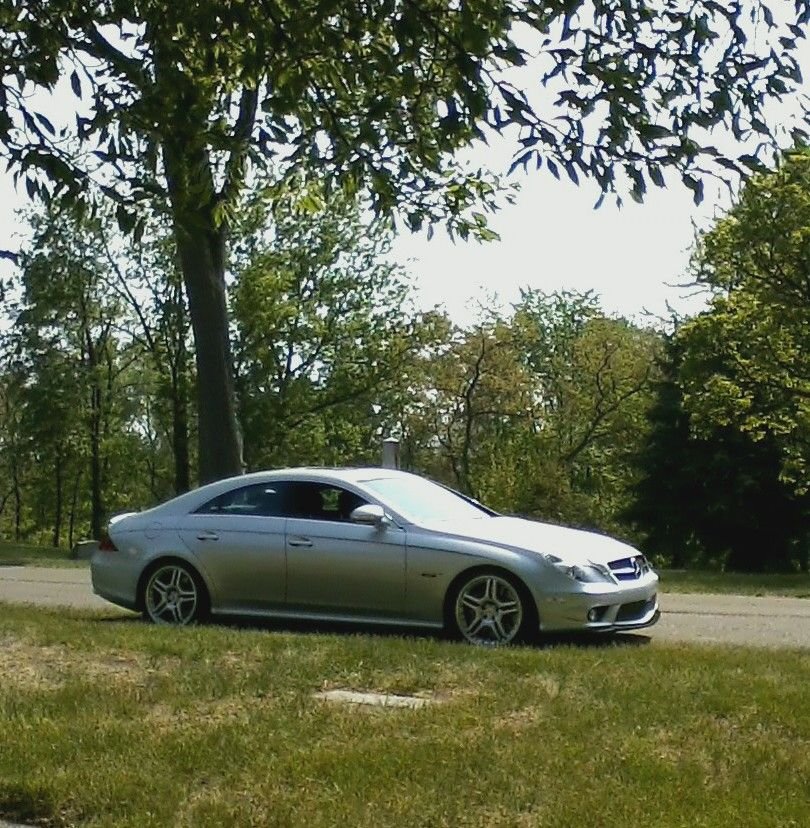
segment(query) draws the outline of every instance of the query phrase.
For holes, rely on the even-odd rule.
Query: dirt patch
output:
[[[497,720],[497,726],[517,734],[532,727],[546,717],[547,713],[546,701],[555,699],[560,693],[560,684],[553,676],[537,675],[531,679],[531,686],[536,689],[536,701],[530,705],[510,711]]]
[[[195,702],[182,708],[173,707],[162,703],[155,704],[145,712],[145,718],[150,727],[166,732],[186,728],[198,728],[203,720],[207,727],[238,722],[247,722],[254,712],[268,706],[271,700],[266,697],[252,696],[243,697],[237,696],[229,696],[219,699]]]
[[[53,690],[59,688],[68,680],[77,678],[88,679],[103,679],[108,682],[117,682],[130,684],[142,681],[148,673],[154,670],[133,654],[125,653],[106,654],[99,657],[85,651],[72,650],[60,645],[36,645],[8,636],[0,640],[0,680],[4,685],[27,690]]]
[[[335,689],[314,694],[315,699],[322,701],[345,704],[353,706],[365,706],[380,707],[389,709],[394,708],[421,709],[435,702],[435,698],[422,696],[391,694],[343,689]]]

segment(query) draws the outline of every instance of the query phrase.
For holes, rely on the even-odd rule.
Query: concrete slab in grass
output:
[[[412,696],[343,690],[332,690],[315,693],[315,699],[331,702],[378,707],[420,709],[434,703],[436,699]]]

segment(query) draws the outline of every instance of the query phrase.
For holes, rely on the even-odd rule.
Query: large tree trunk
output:
[[[166,113],[166,130],[163,134],[162,155],[171,206],[175,240],[187,298],[195,347],[199,458],[199,481],[204,483],[243,473],[242,442],[236,410],[225,279],[227,233],[223,218],[218,212],[219,200],[209,153],[203,138],[209,131],[208,115],[210,106],[199,86],[177,70],[172,33],[161,30],[161,20],[154,20],[149,27],[154,48],[156,88],[171,84],[172,94],[167,97],[175,106]]]
[[[214,216],[216,199],[209,159],[205,150],[196,145],[184,145],[179,135],[171,146],[164,145],[164,158],[171,199],[177,248],[189,306],[189,314],[195,342],[200,482],[205,483],[243,473],[241,432],[237,420],[224,272],[225,268],[226,238],[225,227],[217,225]]]
[[[224,241],[216,231],[205,233],[178,233],[178,246],[189,303],[190,316],[196,347],[199,466],[200,483],[204,483],[243,473],[241,438],[236,415],[223,262]]]

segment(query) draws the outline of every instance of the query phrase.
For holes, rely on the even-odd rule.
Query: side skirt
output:
[[[211,615],[222,616],[240,616],[273,619],[281,619],[358,624],[368,624],[384,626],[398,626],[415,628],[443,629],[443,624],[439,622],[416,621],[409,619],[339,614],[310,613],[291,611],[275,611],[269,612],[257,610],[240,609],[236,610],[221,609],[211,610]]]

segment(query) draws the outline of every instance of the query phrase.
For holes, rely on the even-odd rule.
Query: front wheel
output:
[[[461,638],[472,644],[486,646],[506,645],[525,638],[529,624],[530,608],[518,583],[505,573],[479,572],[460,583],[454,594],[449,613],[451,625]]]
[[[143,607],[146,618],[156,624],[187,625],[200,620],[204,614],[206,603],[205,589],[196,573],[186,566],[178,562],[171,562],[159,566],[150,574],[145,587]]]

